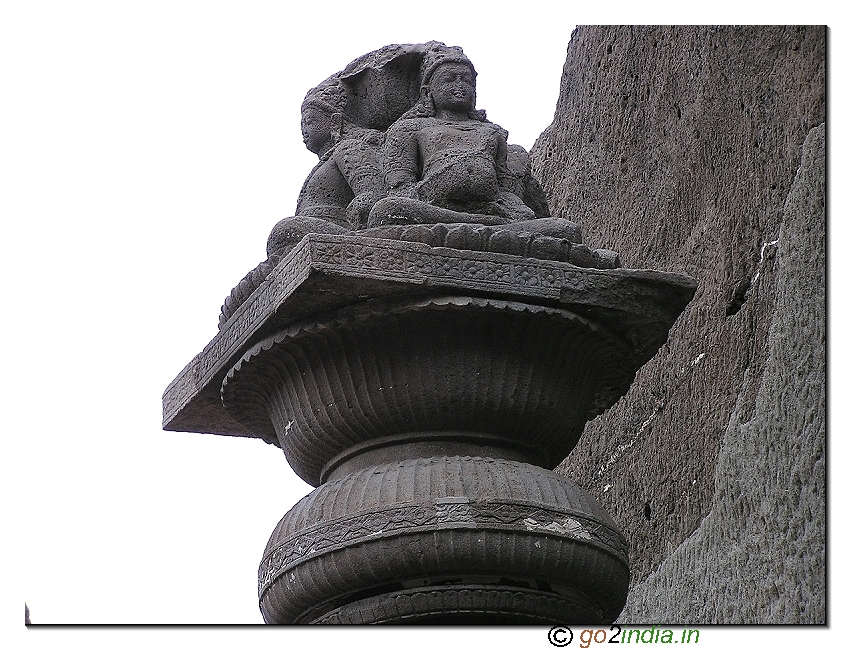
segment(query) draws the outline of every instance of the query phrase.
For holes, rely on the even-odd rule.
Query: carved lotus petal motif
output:
[[[586,421],[608,407],[627,390],[634,372],[625,362],[629,349],[615,334],[567,310],[473,297],[439,297],[401,303],[372,303],[337,313],[332,319],[299,325],[262,341],[247,353],[226,377],[221,395],[229,414],[251,428],[277,437],[293,469],[310,484],[319,485],[351,449],[361,453],[404,437],[407,444],[435,439],[472,439],[515,452],[507,457],[532,461],[550,469],[557,465],[577,443]]]

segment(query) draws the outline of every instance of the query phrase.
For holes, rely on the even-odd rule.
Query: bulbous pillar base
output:
[[[363,599],[339,607],[312,621],[318,624],[484,624],[539,624],[600,623],[599,612],[588,602],[579,596],[543,592],[537,589],[503,584],[487,584],[473,583],[406,589]]]
[[[601,623],[615,619],[625,602],[629,578],[626,541],[598,503],[581,488],[555,473],[527,463],[485,457],[447,456],[399,460],[368,467],[322,485],[301,501],[281,520],[268,543],[260,569],[260,607],[268,623],[563,623],[572,622]]]
[[[654,355],[697,288],[692,278],[673,274],[568,263],[543,251],[545,238],[495,237],[477,229],[439,226],[430,229],[407,226],[375,236],[312,233],[303,238],[223,320],[220,331],[169,385],[163,397],[163,426],[167,429],[259,438],[282,448],[293,470],[316,489],[284,516],[270,539],[260,567],[260,608],[270,623],[451,622],[604,623],[616,618],[625,602],[629,577],[627,543],[598,503],[576,485],[551,472],[577,444],[586,422],[614,404],[628,389],[638,368]],[[574,251],[591,252],[570,239],[570,260]]]

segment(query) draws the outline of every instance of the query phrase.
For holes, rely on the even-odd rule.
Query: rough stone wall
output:
[[[696,277],[701,287],[657,356],[640,372],[629,394],[607,413],[593,421],[561,470],[597,496],[631,541],[632,587],[623,623],[823,623],[825,619],[825,296],[824,147],[826,30],[822,27],[579,27],[572,36],[555,118],[531,151],[535,171],[548,194],[553,214],[581,222],[588,245],[618,250],[626,267],[680,271]]]

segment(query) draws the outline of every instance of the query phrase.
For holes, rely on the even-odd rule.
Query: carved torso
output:
[[[497,198],[506,166],[506,141],[499,128],[493,124],[472,120],[457,122],[430,117],[402,120],[388,132],[385,154],[386,175],[391,189],[402,190],[416,184],[416,197],[434,205],[446,205],[466,201],[489,201]]]
[[[346,209],[355,196],[371,192],[378,196],[384,193],[382,174],[374,147],[360,140],[348,139],[337,144],[313,169],[305,181],[300,192],[295,215],[328,219],[341,224],[347,224]]]
[[[313,169],[303,184],[298,200],[296,215],[320,218],[329,218],[333,220],[345,220],[345,208],[352,199],[354,195],[334,159],[331,157],[318,163]]]

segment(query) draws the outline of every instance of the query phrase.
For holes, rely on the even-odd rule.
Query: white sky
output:
[[[32,2],[5,4],[0,11],[0,193],[3,204],[4,333],[7,363],[3,373],[3,428],[8,442],[3,464],[6,521],[6,574],[14,575],[4,619],[20,629],[22,601],[28,601],[33,622],[61,624],[259,623],[256,572],[265,544],[279,518],[311,489],[293,474],[280,451],[257,440],[161,431],[161,397],[164,388],[216,332],[219,307],[232,286],[264,257],[265,238],[278,219],[292,214],[300,185],[316,160],[301,144],[299,106],[306,91],[359,55],[386,44],[438,40],[462,46],[478,70],[478,105],[511,133],[510,141],[529,147],[553,118],[572,23],[616,21],[562,4],[530,0],[506,6],[482,2],[303,2],[298,10],[283,2],[91,2]],[[148,646],[172,636],[77,630],[69,634],[89,646]],[[628,11],[618,14],[616,22],[697,22],[692,16]],[[13,645],[65,646],[66,630],[30,631]],[[501,632],[496,638],[546,647],[545,630]],[[301,636],[289,629],[287,637],[253,632],[250,646],[275,646]],[[238,631],[211,630],[203,642],[232,644]],[[367,636],[372,646],[396,646],[405,636]],[[451,636],[466,642],[483,639],[469,630]],[[755,14],[736,16],[738,22],[771,22]],[[780,21],[828,23],[826,15]]]

